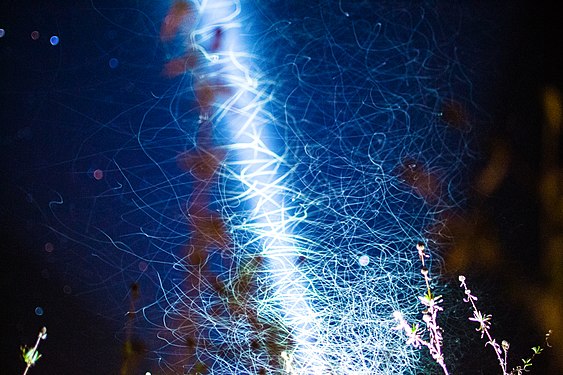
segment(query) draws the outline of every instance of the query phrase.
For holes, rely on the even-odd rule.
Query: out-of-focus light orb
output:
[[[44,312],[43,308],[39,306],[35,308],[35,314],[38,316],[42,316]]]
[[[44,248],[46,252],[51,253],[54,251],[54,246],[51,242],[47,242],[46,244],[45,242]]]
[[[119,60],[116,58],[111,58],[108,63],[111,69],[116,69],[119,64]]]
[[[103,170],[99,169],[95,169],[92,174],[94,178],[94,179],[99,180],[103,179],[104,175],[104,174]]]
[[[57,36],[51,36],[50,41],[51,45],[55,46],[58,45],[59,41],[59,37]]]
[[[38,40],[40,36],[40,33],[37,31],[33,31],[31,34],[31,38],[34,40]]]
[[[360,266],[364,267],[368,265],[370,260],[369,256],[364,254],[365,255],[360,256],[358,260],[358,262],[360,265]]]
[[[0,38],[4,36],[5,34],[5,30],[1,28],[0,29]]]

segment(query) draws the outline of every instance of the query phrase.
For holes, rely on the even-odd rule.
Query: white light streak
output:
[[[263,88],[249,66],[253,57],[248,54],[245,42],[240,36],[244,13],[239,2],[203,2],[200,7],[200,27],[193,37],[197,44],[198,37],[217,27],[224,27],[223,41],[225,53],[220,51],[210,61],[210,70],[218,73],[216,77],[235,92],[231,96],[224,96],[212,118],[214,123],[224,119],[228,122],[233,142],[226,147],[237,156],[226,165],[230,174],[229,178],[235,178],[245,189],[232,200],[249,202],[251,209],[244,228],[252,232],[262,248],[260,255],[265,259],[274,284],[274,301],[267,302],[277,306],[283,313],[284,323],[291,331],[296,347],[293,353],[281,352],[287,373],[327,374],[326,366],[316,344],[315,327],[320,324],[308,298],[309,293],[305,276],[296,264],[300,253],[297,238],[291,231],[304,217],[295,217],[296,206],[286,204],[289,189],[285,182],[292,171],[285,163],[283,155],[277,154],[269,143],[275,138],[269,134],[268,125],[271,117],[263,107],[270,99],[266,83]]]

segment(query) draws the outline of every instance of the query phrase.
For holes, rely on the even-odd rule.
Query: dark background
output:
[[[88,3],[46,5],[39,1],[7,2],[0,7],[0,28],[6,29],[6,36],[0,39],[0,114],[2,195],[0,207],[0,226],[2,233],[1,284],[3,296],[2,311],[2,372],[7,374],[22,372],[24,367],[19,358],[18,345],[32,345],[41,326],[46,325],[50,334],[39,348],[45,357],[29,372],[40,374],[110,374],[118,372],[121,346],[115,335],[123,326],[123,321],[112,321],[94,310],[66,288],[65,274],[68,270],[57,268],[32,250],[44,247],[50,238],[48,229],[37,224],[43,221],[45,212],[38,202],[51,192],[42,190],[41,158],[48,160],[46,142],[80,141],[53,132],[57,121],[75,121],[61,114],[60,106],[50,107],[50,93],[53,86],[63,81],[67,90],[96,86],[84,74],[92,71],[87,60],[99,58],[105,51],[88,37],[88,30],[94,30],[100,21]],[[477,128],[476,145],[480,154],[471,171],[476,180],[500,146],[508,156],[506,175],[493,191],[481,195],[475,186],[467,193],[471,208],[464,214],[462,229],[452,224],[449,228],[457,238],[446,254],[446,271],[452,274],[462,271],[474,276],[475,288],[495,318],[495,330],[503,337],[510,337],[515,353],[523,357],[530,346],[541,343],[547,320],[540,316],[541,292],[551,290],[559,325],[552,328],[561,328],[560,261],[553,274],[546,273],[546,264],[550,264],[542,223],[556,215],[541,207],[539,193],[543,167],[541,134],[545,118],[542,105],[542,95],[546,86],[563,89],[563,62],[561,58],[562,23],[556,5],[527,1],[507,1],[492,7],[485,2],[474,4],[491,10],[483,22],[490,36],[488,50],[494,52],[495,67],[479,83],[490,120]],[[559,337],[557,346],[536,359],[533,368],[535,373],[554,374],[561,371],[562,341]],[[480,353],[475,349],[476,360],[461,354],[461,373],[497,373],[479,369]],[[486,238],[490,251],[477,252],[470,246]],[[61,33],[61,46],[48,45],[48,36]],[[37,44],[30,40],[29,33],[40,29],[41,37]],[[38,305],[46,311],[41,317],[33,313]],[[70,37],[61,32],[70,28],[75,31]],[[30,186],[37,187],[33,197],[29,197]],[[554,157],[561,169],[562,155]],[[27,162],[39,168],[27,168]],[[516,354],[511,363],[516,363],[519,358]],[[135,101],[134,91],[129,100]]]

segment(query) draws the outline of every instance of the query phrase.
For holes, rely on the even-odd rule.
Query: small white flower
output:
[[[478,323],[479,323],[479,328],[475,329],[481,332],[481,337],[482,339],[484,334],[490,327],[490,321],[492,317],[492,315],[483,314],[479,311],[474,311],[474,316],[473,318],[469,318],[470,321],[474,321]]]

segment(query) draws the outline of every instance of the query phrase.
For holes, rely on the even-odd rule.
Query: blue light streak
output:
[[[293,171],[286,163],[283,156],[272,149],[271,144],[275,140],[269,133],[268,125],[272,116],[263,108],[271,99],[268,86],[256,79],[250,68],[253,57],[248,54],[245,42],[240,36],[243,19],[240,2],[209,2],[205,1],[198,7],[201,19],[198,30],[191,34],[197,46],[198,38],[203,37],[218,27],[223,28],[224,53],[210,54],[202,48],[203,53],[210,61],[210,70],[219,72],[210,74],[210,79],[218,78],[233,90],[233,94],[225,99],[210,120],[219,126],[225,121],[232,133],[232,143],[226,147],[237,156],[226,165],[227,178],[235,180],[243,186],[240,194],[227,198],[227,202],[247,202],[251,208],[243,226],[232,229],[252,232],[250,243],[241,244],[241,248],[249,247],[253,241],[259,243],[260,254],[266,261],[268,271],[271,275],[271,296],[267,303],[280,309],[284,324],[289,328],[296,343],[295,352],[282,354],[287,366],[293,361],[296,367],[291,373],[323,374],[327,371],[319,349],[314,345],[317,340],[315,327],[321,324],[309,301],[310,292],[307,287],[307,278],[296,264],[302,252],[299,246],[299,238],[292,231],[306,216],[295,216],[300,207],[287,202],[288,193],[293,194],[287,184],[288,178]],[[277,353],[281,359],[282,353]]]

